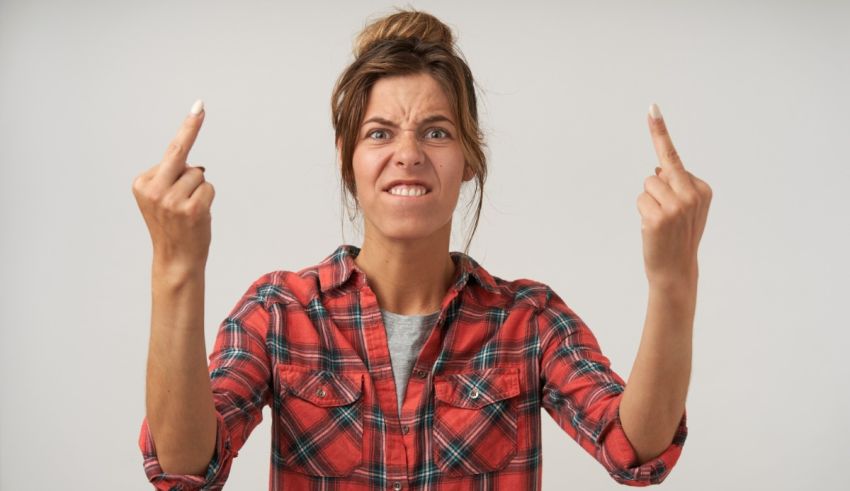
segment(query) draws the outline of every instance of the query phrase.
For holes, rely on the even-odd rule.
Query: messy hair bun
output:
[[[466,253],[477,227],[483,202],[483,188],[487,173],[487,164],[484,149],[485,145],[478,121],[477,102],[474,79],[466,61],[456,47],[452,29],[432,15],[422,11],[397,9],[398,11],[370,22],[357,36],[353,46],[354,59],[338,78],[331,98],[332,120],[340,161],[340,169],[343,187],[343,207],[348,208],[348,196],[353,197],[355,206],[359,209],[353,166],[353,156],[372,85],[381,78],[425,73],[433,77],[442,88],[453,110],[467,169],[474,177],[478,197],[474,221],[464,249]]]
[[[389,39],[408,38],[417,38],[422,41],[441,45],[451,52],[454,47],[454,37],[450,28],[445,24],[435,17],[427,13],[419,11],[405,11],[401,10],[393,14],[388,15],[377,20],[366,26],[359,34],[354,43],[353,53],[356,59],[376,44]]]

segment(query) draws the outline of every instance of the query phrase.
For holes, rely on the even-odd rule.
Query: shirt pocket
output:
[[[279,418],[281,430],[280,448],[284,467],[309,475],[320,476],[347,476],[362,463],[364,428],[363,374],[345,374],[288,365],[279,365],[278,370],[280,378],[282,395]]]
[[[433,456],[437,465],[444,473],[454,476],[477,474],[498,470],[506,466],[517,453],[517,402],[520,391],[519,382],[519,368],[491,368],[482,370],[434,376],[435,409],[433,431]]]

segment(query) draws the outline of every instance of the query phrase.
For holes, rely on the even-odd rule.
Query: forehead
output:
[[[443,89],[434,77],[426,73],[417,73],[417,74],[389,76],[378,79],[371,88],[364,118],[377,115],[404,119],[425,113],[444,112],[448,116],[454,114],[451,110],[448,98]]]

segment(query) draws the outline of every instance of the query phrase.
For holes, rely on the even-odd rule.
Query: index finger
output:
[[[648,118],[650,131],[657,156],[660,163],[663,169],[683,169],[684,167],[674,146],[671,139],[665,123],[657,104],[654,103],[650,106]]]
[[[205,113],[203,101],[199,99],[193,105],[188,116],[187,115],[179,129],[177,134],[169,144],[167,149],[164,155],[161,167],[157,174],[156,178],[160,178],[170,183],[174,182],[181,175],[185,168],[188,155],[196,139],[202,125]]]

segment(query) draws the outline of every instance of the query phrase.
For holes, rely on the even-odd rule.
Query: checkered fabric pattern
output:
[[[297,272],[273,271],[255,280],[219,327],[209,367],[217,415],[217,444],[205,475],[176,475],[162,472],[145,418],[138,438],[148,480],[159,490],[214,490],[223,488],[235,456],[262,417],[263,406],[272,406],[269,490],[541,490],[541,415],[543,409],[618,482],[636,487],[663,482],[678,460],[687,434],[686,413],[668,449],[649,461],[641,464],[623,430],[618,411],[625,381],[613,371],[589,328],[548,285],[526,279],[507,281],[491,275],[467,254],[450,252],[456,272],[441,305],[440,314],[415,363],[399,415],[388,343],[377,298],[354,260],[361,249],[344,243],[318,264]]]

